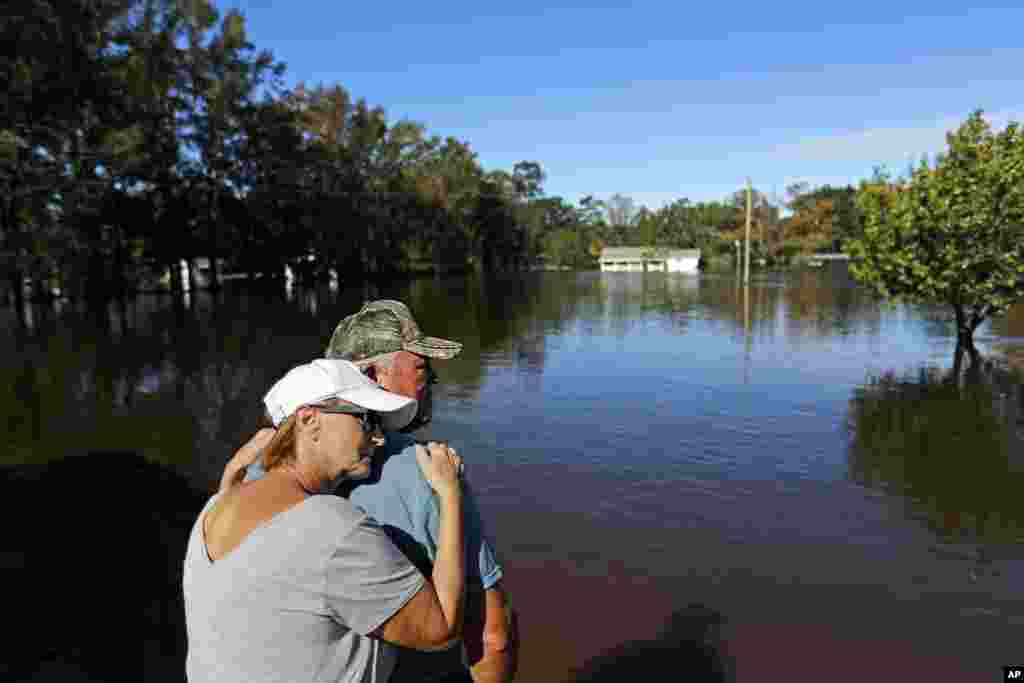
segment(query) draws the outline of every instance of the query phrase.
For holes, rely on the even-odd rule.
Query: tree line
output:
[[[804,181],[788,186],[784,197],[769,195],[756,189],[751,190],[751,247],[753,257],[771,265],[786,265],[797,255],[825,252],[840,252],[846,243],[860,235],[863,228],[862,215],[855,203],[856,188],[851,185],[840,187],[827,185],[816,187]],[[673,248],[699,248],[709,263],[734,254],[736,241],[744,241],[747,207],[746,190],[738,189],[723,200],[696,202],[681,198],[655,210],[643,206],[637,207],[630,198],[617,194],[599,204],[607,220],[598,226],[596,246],[663,246]]]
[[[255,278],[280,278],[283,264],[292,263],[300,279],[363,278],[420,270],[515,269],[542,262],[571,267],[593,267],[603,246],[645,244],[727,251],[743,219],[739,196],[720,202],[691,203],[684,198],[657,210],[634,206],[629,197],[585,198],[576,203],[544,194],[545,173],[539,161],[522,161],[509,170],[486,170],[467,141],[430,134],[423,124],[409,120],[389,121],[383,108],[353,97],[342,85],[284,87],[285,64],[249,41],[244,14],[234,9],[222,13],[208,0],[11,0],[0,21],[3,96],[0,100],[0,253],[8,291],[20,309],[27,297],[72,296],[100,300],[133,292],[162,276],[176,293],[197,277],[192,265],[200,256],[208,260],[210,288],[221,286],[220,265]],[[853,189],[796,187],[786,206],[755,195],[756,250],[769,257],[818,248],[856,231],[856,215],[846,210]]]

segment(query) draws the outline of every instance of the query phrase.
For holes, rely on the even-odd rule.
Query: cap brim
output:
[[[453,358],[461,352],[462,348],[462,344],[454,341],[433,337],[422,337],[414,341],[403,344],[403,348],[407,351],[423,356],[432,358],[445,360]]]

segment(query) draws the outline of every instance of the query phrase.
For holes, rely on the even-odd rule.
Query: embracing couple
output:
[[[454,358],[462,344],[424,335],[407,307],[399,301],[372,301],[339,323],[322,358],[291,369],[264,396],[264,426],[228,461],[218,492],[207,502],[194,525],[185,558],[184,587],[188,641],[187,675],[190,683],[234,681],[401,682],[408,681],[512,681],[517,659],[517,626],[503,584],[503,570],[485,533],[473,496],[464,479],[462,457],[444,442],[417,443],[409,433],[431,419],[433,374],[432,361]]]

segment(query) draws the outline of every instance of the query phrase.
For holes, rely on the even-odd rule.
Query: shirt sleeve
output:
[[[484,590],[490,589],[503,577],[503,570],[495,552],[493,544],[487,536],[475,496],[469,483],[463,480],[463,524],[466,564],[466,576],[468,582],[480,582]],[[440,525],[440,508],[436,496],[432,496],[428,524],[431,540],[436,548]]]
[[[327,560],[325,576],[325,597],[328,608],[338,621],[360,634],[367,635],[379,627],[401,609],[424,586],[425,578],[398,550],[377,523],[365,516],[341,541]]]
[[[467,576],[478,576],[485,590],[490,589],[503,577],[503,570],[494,550],[493,544],[486,533],[475,496],[469,483],[464,481],[464,530],[466,541],[466,554],[469,572]]]
[[[245,469],[245,474],[244,481],[250,481],[260,479],[265,475],[265,471],[262,465],[262,451],[259,456],[250,464]]]

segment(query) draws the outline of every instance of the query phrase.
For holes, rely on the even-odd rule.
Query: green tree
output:
[[[786,236],[802,240],[809,253],[815,247],[835,252],[842,251],[847,242],[860,236],[863,222],[855,201],[857,191],[853,186],[835,187],[827,184],[815,189],[805,182],[791,184],[787,189],[790,199],[788,206],[793,213],[780,225],[781,231],[779,237]]]
[[[604,201],[604,207],[607,213],[607,219],[609,224],[613,226],[633,226],[638,216],[638,210],[633,199],[620,193],[615,193],[608,199]]]
[[[517,194],[526,199],[535,199],[543,194],[543,185],[546,175],[540,163],[533,161],[520,161],[514,165],[512,176]]]
[[[907,179],[893,181],[880,171],[872,181],[861,182],[856,201],[864,217],[864,235],[849,244],[852,274],[883,297],[948,304],[952,309],[957,331],[957,368],[963,351],[969,352],[972,364],[979,358],[972,337],[981,322],[1004,311],[1024,295],[1024,161],[1024,135],[1015,121],[995,134],[980,111],[976,111],[955,131],[947,134],[948,149],[931,166],[924,160]]]
[[[220,207],[232,195],[228,183],[236,165],[241,162],[239,155],[243,120],[249,104],[253,102],[258,88],[266,84],[274,88],[283,69],[268,51],[256,53],[254,45],[247,40],[244,16],[236,10],[228,11],[220,22],[219,30],[207,39],[206,34],[217,26],[218,14],[208,0],[194,0],[187,4],[188,49],[184,52],[188,85],[185,112],[188,132],[184,139],[196,157],[196,163],[189,165],[190,176],[202,200],[199,209],[200,229],[211,269],[211,289],[220,288],[217,260],[223,253],[221,245],[236,242],[238,235],[223,234],[230,226]]]
[[[690,249],[694,248],[703,249],[708,248],[717,237],[717,232],[713,226],[699,222],[702,218],[688,199],[682,198],[663,207],[656,212],[658,233],[657,242],[660,246]]]
[[[548,257],[550,262],[560,265],[570,266],[575,265],[577,259],[578,235],[575,231],[568,228],[561,228],[547,234],[544,239],[544,250]]]
[[[111,72],[122,85],[120,103],[123,108],[126,127],[121,131],[123,154],[122,163],[109,166],[112,182],[122,189],[143,196],[150,208],[149,219],[135,223],[133,231],[144,244],[144,259],[157,263],[169,273],[172,293],[180,294],[183,288],[177,261],[190,250],[181,218],[190,213],[181,203],[184,193],[179,172],[181,136],[177,119],[185,105],[183,95],[187,88],[182,56],[177,43],[182,39],[185,24],[182,0],[138,0],[116,25],[110,59]]]
[[[5,95],[0,106],[0,193],[3,197],[0,222],[6,266],[18,309],[22,307],[22,277],[33,279],[37,293],[49,293],[49,285],[60,279],[61,267],[75,264],[81,254],[89,265],[85,268],[87,291],[106,294],[103,260],[111,240],[98,221],[106,196],[112,189],[110,168],[114,165],[115,148],[124,147],[125,139],[116,135],[121,125],[113,123],[123,117],[124,85],[114,70],[113,39],[135,2],[131,0],[18,0],[0,17],[0,39],[14,50],[0,54],[0,71],[5,77]]]
[[[766,194],[752,187],[751,194],[751,229],[752,253],[756,253],[759,257],[768,254],[768,244],[779,223],[779,209]],[[730,224],[730,229],[737,229],[741,231],[741,235],[745,235],[747,197],[746,188],[738,190],[731,194],[726,203],[734,209],[734,217]]]

